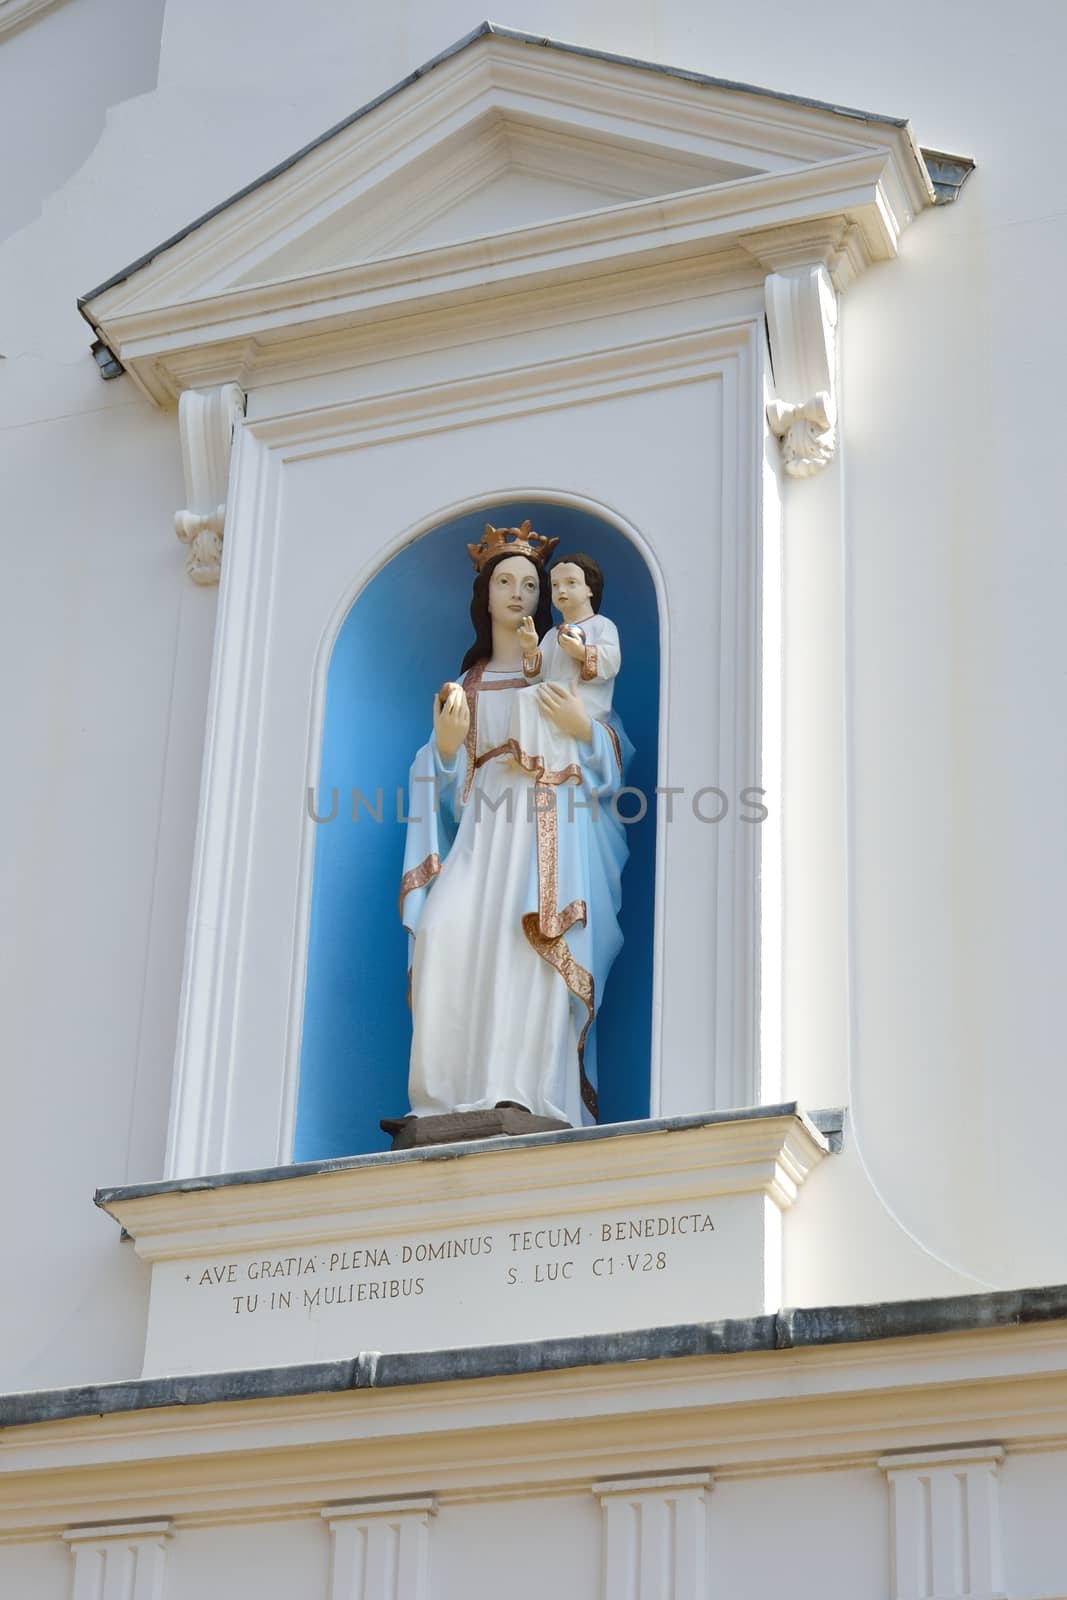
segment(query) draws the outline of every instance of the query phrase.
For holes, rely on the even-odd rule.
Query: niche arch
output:
[[[604,610],[619,624],[625,660],[614,701],[636,749],[627,782],[649,797],[647,814],[629,829],[630,859],[623,881],[623,947],[609,980],[597,1022],[602,1123],[648,1117],[651,1091],[656,913],[656,787],[660,740],[660,640],[662,584],[636,536],[606,508],[544,490],[529,494],[488,497],[436,518],[395,549],[339,609],[324,641],[317,700],[321,725],[316,812],[333,820],[316,825],[292,1159],[304,1161],[388,1148],[377,1119],[405,1111],[410,1028],[406,997],[406,939],[396,908],[404,840],[396,790],[404,791],[411,756],[428,735],[432,694],[440,681],[455,674],[472,636],[468,616],[472,572],[464,547],[478,538],[486,521],[512,526],[529,515],[537,528],[561,537],[561,550],[583,550],[600,560],[606,574]],[[353,821],[353,791],[368,800]]]

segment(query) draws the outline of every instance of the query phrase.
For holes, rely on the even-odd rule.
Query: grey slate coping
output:
[[[501,37],[523,45],[606,62],[687,82],[809,107],[855,120],[897,127],[906,126],[906,119],[886,116],[804,96],[778,92],[758,86],[613,53],[574,45],[486,21],[476,28],[258,178],[250,182],[78,299],[78,308],[95,329],[96,325],[86,307],[99,295],[121,283],[210,220],[262,186],[286,172],[301,159],[485,36]]]
[[[546,1144],[582,1143],[624,1136],[667,1133],[733,1122],[797,1116],[825,1139],[830,1150],[839,1149],[845,1118],[841,1107],[805,1113],[796,1101],[773,1105],[762,1105],[691,1115],[600,1125],[562,1131],[500,1137],[399,1151],[376,1152],[237,1172],[99,1188],[94,1195],[95,1203],[105,1210],[111,1203],[157,1195],[202,1192],[206,1190],[282,1181],[404,1162],[435,1162],[461,1160],[486,1152],[530,1148]]]
[[[761,1353],[922,1336],[959,1333],[1067,1321],[1067,1284],[947,1298],[794,1309],[756,1317],[503,1345],[389,1354],[366,1352],[339,1361],[126,1381],[0,1396],[0,1429],[71,1419],[164,1408],[475,1380],[629,1363]]]

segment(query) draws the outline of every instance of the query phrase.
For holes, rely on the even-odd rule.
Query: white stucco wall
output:
[[[887,1207],[878,1224],[887,1261],[914,1234],[933,1281],[993,1285],[1064,1278],[1058,1127],[1064,1107],[1057,964],[1067,868],[1055,818],[1064,778],[1061,614],[1067,556],[1058,535],[1059,365],[1064,332],[1049,295],[1067,252],[1062,175],[1048,156],[1061,125],[1062,15],[1053,0],[942,15],[906,0],[885,28],[844,0],[738,6],[525,2],[497,22],[908,118],[922,143],[975,156],[980,166],[957,207],[926,213],[904,237],[901,261],[875,269],[844,296],[841,337],[844,425],[840,463],[815,485],[792,484],[786,534],[787,691],[785,1092],[811,1105],[851,1103],[858,1154]],[[161,1170],[215,598],[187,586],[171,519],[183,496],[175,419],[152,412],[127,380],[99,381],[75,298],[470,29],[480,18],[448,0],[403,5],[375,14],[321,0],[295,11],[278,0],[167,0],[156,92],[148,20],[126,52],[118,0],[71,0],[0,42],[1,102],[17,106],[29,54],[65,85],[79,53],[83,91],[49,97],[59,129],[46,160],[41,106],[28,104],[8,141],[40,151],[9,215],[28,220],[0,249],[0,434],[8,556],[0,634],[11,695],[3,831],[14,844],[4,999],[6,1259],[35,1292],[6,1301],[0,1389],[127,1375],[139,1366],[141,1275],[89,1201],[94,1184],[155,1177]],[[909,1272],[880,1273],[829,1204],[802,1249],[840,1264],[843,1243],[863,1257],[863,1273],[829,1275],[840,1293],[906,1290]],[[92,10],[92,38],[73,34]]]
[[[101,133],[109,106],[151,90],[156,83],[164,0],[59,0],[18,25],[4,27],[8,16],[0,10],[0,71],[4,87],[0,100],[0,148],[4,153],[0,198],[0,241],[29,223],[46,199],[75,173]]]

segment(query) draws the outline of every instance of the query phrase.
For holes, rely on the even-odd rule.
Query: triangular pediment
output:
[[[536,121],[500,112],[478,118],[428,152],[366,187],[280,250],[262,258],[236,281],[244,285],[333,270],[380,257],[419,251],[595,212],[604,208],[754,176],[761,168],[709,154],[694,154],[635,139],[595,137],[562,121]]]
[[[761,232],[803,227],[807,218],[863,238],[852,254],[877,259],[893,252],[898,229],[933,196],[918,150],[903,123],[565,47],[484,25],[477,33],[89,295],[80,304],[105,343],[158,401],[171,398],[201,370],[197,351],[243,340],[241,379],[247,384],[250,359],[269,345],[407,309],[581,271],[583,262],[599,271],[681,252],[736,253]],[[226,367],[220,356],[210,365],[213,377]]]

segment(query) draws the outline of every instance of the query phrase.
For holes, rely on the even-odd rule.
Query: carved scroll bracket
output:
[[[837,295],[827,267],[821,264],[794,267],[769,274],[765,281],[766,309],[777,398],[767,406],[768,425],[780,440],[784,470],[793,477],[811,477],[831,461],[837,442],[837,411],[835,363],[835,335],[837,320]]]
[[[238,385],[231,383],[208,389],[183,391],[179,401],[179,423],[187,502],[187,508],[176,512],[175,529],[178,537],[188,548],[187,573],[196,584],[207,586],[219,583],[230,460],[235,427],[245,408],[245,395]]]

